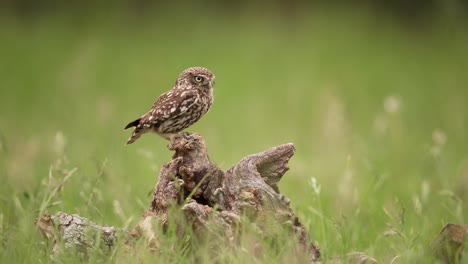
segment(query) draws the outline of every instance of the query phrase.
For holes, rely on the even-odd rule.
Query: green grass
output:
[[[215,101],[210,113],[188,130],[204,135],[212,160],[225,170],[244,156],[282,143],[293,142],[298,149],[280,185],[281,192],[291,199],[291,204],[326,257],[341,256],[352,251],[363,251],[384,263],[410,263],[424,255],[430,242],[446,223],[467,223],[468,163],[468,23],[451,24],[442,20],[411,27],[388,18],[363,13],[318,11],[300,14],[292,20],[285,20],[272,13],[256,16],[252,14],[202,16],[182,10],[177,19],[163,12],[151,18],[128,18],[118,13],[80,20],[62,15],[45,16],[26,21],[3,17],[0,26],[0,263],[35,263],[49,261],[41,238],[34,230],[33,220],[44,210],[53,213],[60,211],[79,214],[101,224],[133,227],[147,208],[160,166],[171,157],[164,140],[155,136],[145,136],[132,145],[123,147],[129,133],[121,130],[125,124],[149,109],[155,98],[171,87],[178,73],[186,67],[198,65],[208,67],[216,74]],[[169,262],[214,261],[208,256],[209,246],[197,245],[201,253],[194,260],[181,246],[174,251],[168,245],[163,260]],[[251,256],[242,250],[236,254],[226,252],[219,257],[227,263],[251,262]],[[116,250],[112,258],[101,257],[93,258],[94,262],[122,262],[139,259]],[[288,252],[266,251],[265,261],[284,261]],[[320,193],[315,192],[310,182],[313,176],[320,186]],[[63,262],[80,262],[69,255]],[[138,257],[149,260],[152,256],[143,252]],[[63,188],[54,190],[66,178]],[[168,242],[177,240],[169,235]]]

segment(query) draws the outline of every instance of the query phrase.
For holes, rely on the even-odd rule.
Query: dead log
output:
[[[288,162],[295,152],[294,144],[286,144],[274,147],[263,152],[246,157],[225,172],[210,161],[204,140],[197,134],[182,133],[168,145],[169,149],[175,151],[171,161],[162,166],[157,184],[154,189],[150,206],[133,230],[127,233],[132,239],[126,238],[130,246],[132,240],[144,239],[149,248],[157,251],[159,246],[159,236],[164,234],[171,224],[175,223],[178,235],[182,236],[188,226],[201,238],[210,234],[222,235],[227,245],[235,245],[241,235],[239,226],[247,222],[254,225],[257,233],[266,238],[287,232],[310,257],[311,262],[319,261],[320,251],[311,241],[307,231],[289,205],[290,200],[279,192],[278,183],[288,169]],[[38,222],[39,229],[55,243],[59,239],[77,247],[78,240],[65,235],[64,223],[56,221],[64,217],[69,219],[70,215],[60,213],[55,216],[45,215]],[[104,229],[86,220],[83,225],[90,225],[98,237],[104,238]],[[78,241],[89,241],[79,244],[78,248],[90,248],[97,240],[82,238]],[[184,222],[171,221],[174,210],[182,212]],[[126,234],[112,232],[112,238],[126,237]],[[80,236],[88,236],[90,232],[88,227],[86,232],[76,232]],[[103,244],[110,245],[116,241],[110,240]],[[72,219],[83,219],[74,215]],[[50,231],[57,230],[58,234]],[[58,228],[49,228],[53,225]]]
[[[99,247],[103,251],[109,251],[115,244],[119,237],[122,238],[128,236],[127,231],[113,227],[101,226],[98,225],[85,218],[75,215],[71,215],[63,212],[59,212],[55,215],[44,214],[35,221],[36,226],[43,236],[53,243],[53,245],[50,256],[53,260],[60,251],[59,245],[62,243],[65,249],[77,254],[81,258],[86,259],[95,247]]]

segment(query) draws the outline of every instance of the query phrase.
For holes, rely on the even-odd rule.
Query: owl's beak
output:
[[[211,88],[212,87],[215,85],[215,80],[213,79],[212,81],[211,79],[209,83]]]

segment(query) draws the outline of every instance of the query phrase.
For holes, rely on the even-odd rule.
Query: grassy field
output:
[[[132,228],[147,208],[160,166],[169,160],[171,155],[163,139],[150,135],[142,138],[132,145],[123,147],[130,132],[121,130],[125,124],[149,109],[155,98],[171,87],[180,71],[190,66],[204,66],[216,73],[215,102],[210,112],[188,131],[199,133],[205,138],[212,160],[225,170],[245,156],[282,143],[293,142],[297,150],[280,185],[281,192],[291,199],[291,204],[326,257],[341,256],[352,251],[363,251],[383,263],[412,263],[425,255],[429,243],[446,223],[468,223],[468,23],[441,19],[410,26],[378,15],[340,11],[322,11],[300,14],[289,20],[270,12],[259,16],[248,14],[203,16],[199,13],[182,11],[177,17],[161,12],[153,17],[130,17],[117,13],[80,19],[63,15],[40,16],[30,20],[2,17],[0,22],[0,263],[48,263],[48,254],[42,238],[34,230],[33,220],[44,210],[53,213],[60,211],[79,214],[101,224]],[[161,261],[193,262],[182,250],[167,249]],[[252,263],[251,256],[246,253],[224,255],[226,263]],[[267,251],[265,261],[285,262],[288,254]],[[118,257],[118,252],[111,258],[95,257],[92,262],[124,262],[134,257]],[[53,190],[65,177],[69,178],[59,192],[53,195]],[[202,253],[198,260],[210,263],[210,258]],[[70,257],[63,262],[79,261]]]

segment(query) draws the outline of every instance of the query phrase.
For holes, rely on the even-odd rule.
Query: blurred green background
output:
[[[216,74],[215,101],[209,113],[188,130],[204,136],[212,160],[225,170],[243,157],[282,143],[293,142],[297,150],[279,187],[326,256],[339,256],[355,250],[364,251],[385,264],[398,257],[397,263],[408,263],[424,254],[428,245],[445,223],[467,223],[468,154],[468,5],[463,1],[316,1],[305,3],[298,1],[253,2],[247,1],[184,1],[173,4],[147,1],[84,2],[76,3],[49,1],[9,1],[0,5],[0,263],[46,262],[48,257],[32,223],[43,209],[51,213],[62,211],[79,214],[101,224],[133,227],[147,208],[160,166],[171,158],[165,140],[154,135],[146,135],[131,146],[123,146],[130,133],[122,130],[125,124],[147,111],[160,94],[171,88],[178,74],[189,66],[205,66]]]

